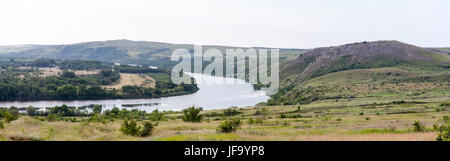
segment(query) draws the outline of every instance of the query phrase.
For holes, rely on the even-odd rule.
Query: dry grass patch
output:
[[[154,88],[155,86],[155,79],[147,75],[143,74],[136,74],[120,73],[120,78],[119,82],[111,85],[102,86],[108,89],[120,89],[124,86],[130,85],[131,86],[138,86]]]

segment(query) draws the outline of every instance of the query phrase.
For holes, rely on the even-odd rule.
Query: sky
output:
[[[0,0],[0,45],[35,44],[67,44],[91,41],[98,41],[122,39],[141,41],[153,41],[184,44],[213,45],[223,45],[247,47],[311,48],[337,45],[365,41],[388,40],[396,40],[424,47],[450,47],[450,0],[300,0],[126,0]]]

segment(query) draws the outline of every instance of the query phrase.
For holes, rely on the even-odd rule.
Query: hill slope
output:
[[[0,46],[0,58],[41,58],[64,59],[98,60],[108,62],[117,62],[129,64],[135,64],[159,66],[170,68],[176,63],[170,61],[170,56],[173,50],[181,48],[188,49],[192,52],[194,46],[189,44],[175,44],[156,42],[122,40],[111,40],[109,41],[105,41],[89,42],[65,45],[28,45],[6,46]],[[303,52],[305,50],[299,49],[280,49],[280,53],[284,59],[290,59],[294,58]],[[203,50],[214,48],[221,50],[224,54],[225,49],[233,49],[238,47],[220,46],[203,46]]]
[[[348,98],[374,96],[379,96],[387,93],[402,95],[407,95],[423,89],[411,88],[410,84],[403,84],[405,88],[390,89],[392,84],[412,83],[415,85],[422,85],[428,88],[422,90],[433,90],[434,88],[444,90],[449,88],[450,74],[449,76],[450,62],[450,58],[447,53],[430,49],[423,48],[395,41],[378,41],[370,42],[356,43],[333,47],[319,48],[308,51],[301,55],[294,61],[284,67],[280,72],[282,88],[279,93],[275,95],[269,100],[269,104],[287,104],[308,103],[323,99]],[[435,83],[430,86],[427,83]]]

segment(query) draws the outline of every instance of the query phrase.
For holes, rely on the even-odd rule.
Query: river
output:
[[[98,104],[103,106],[103,110],[107,110],[116,107],[120,108],[144,110],[145,111],[150,112],[156,109],[163,111],[171,110],[174,111],[178,111],[191,106],[201,107],[205,110],[216,109],[222,109],[232,107],[243,107],[252,106],[258,103],[267,101],[270,98],[262,91],[255,91],[252,85],[241,80],[230,78],[217,77],[213,76],[190,73],[188,74],[195,79],[198,84],[199,91],[193,94],[160,98],[144,99],[126,99],[104,100],[85,100],[63,101],[20,101],[0,102],[0,107],[9,107],[13,106],[18,107],[26,107],[31,106],[41,108],[59,106],[64,104],[75,107],[81,107]]]

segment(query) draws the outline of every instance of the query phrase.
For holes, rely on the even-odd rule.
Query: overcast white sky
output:
[[[425,47],[450,46],[450,0],[309,0],[198,0],[117,0],[0,0],[0,45],[27,44],[63,44],[104,40],[123,39],[179,43],[240,46],[245,47],[255,46],[274,47],[307,48],[336,45],[361,41],[386,40],[397,40]]]

